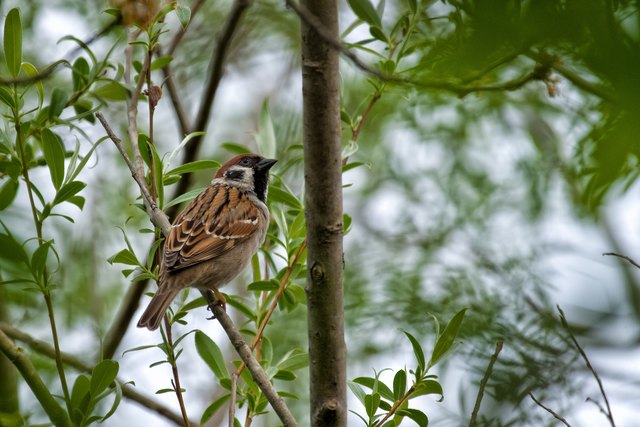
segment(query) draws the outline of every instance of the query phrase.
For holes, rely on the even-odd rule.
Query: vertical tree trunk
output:
[[[308,268],[307,282],[311,409],[311,426],[346,426],[347,415],[346,402],[346,348],[344,339],[343,284],[343,234],[340,103],[338,52],[327,44],[310,26],[302,22],[302,68],[303,84],[305,185],[308,252]],[[333,0],[303,0],[302,5],[313,14],[335,39],[339,39],[337,2]]]

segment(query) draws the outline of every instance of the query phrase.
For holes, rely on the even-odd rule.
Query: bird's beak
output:
[[[270,169],[277,161],[278,160],[265,158],[258,162],[255,166],[255,168],[259,171],[266,171]]]

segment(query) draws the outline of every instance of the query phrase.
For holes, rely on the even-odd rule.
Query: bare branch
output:
[[[631,258],[627,256],[623,255],[613,252],[602,253],[603,256],[613,256],[621,258],[627,261],[635,267],[640,269],[640,264],[639,264]]]
[[[557,309],[559,312],[562,326],[566,329],[569,334],[571,339],[585,363],[587,367],[591,372],[597,382],[606,407],[606,411],[601,408],[600,405],[597,405],[608,419],[611,426],[615,427],[615,423],[613,417],[608,399],[604,389],[603,384],[597,372],[590,362],[585,352],[573,334],[569,326],[564,313],[558,304]]]
[[[277,392],[271,383],[267,375],[253,355],[251,350],[236,327],[232,320],[221,305],[215,303],[215,298],[212,291],[201,291],[203,296],[209,303],[209,307],[216,319],[218,320],[240,357],[247,367],[253,379],[264,394],[285,427],[298,426],[296,421],[283,399]]]
[[[532,393],[528,393],[529,397],[539,406],[549,413],[555,418],[561,422],[568,427],[572,427],[571,426],[566,420],[566,419],[561,416],[548,407],[543,404],[534,397]]]
[[[171,227],[167,217],[159,208],[151,196],[145,182],[144,177],[139,175],[124,149],[122,142],[114,133],[110,126],[104,117],[100,112],[96,112],[96,117],[98,118],[110,139],[112,140],[118,149],[126,163],[130,171],[133,178],[139,186],[147,212],[153,224],[159,228],[165,236],[167,235]]]
[[[152,399],[139,393],[123,382],[119,380],[122,387],[123,396],[151,410],[168,419],[178,425],[183,425],[183,418],[178,414],[174,413],[171,409]],[[0,322],[0,330],[13,339],[26,343],[33,350],[50,358],[55,358],[55,350],[50,345],[31,336],[23,332],[4,322]],[[63,363],[79,371],[89,373],[92,371],[92,367],[73,355],[61,351],[61,355]],[[192,426],[197,425],[192,422]]]
[[[228,427],[235,427],[235,414],[237,395],[237,389],[238,375],[234,372],[231,376],[231,384],[230,399],[229,414]]]
[[[470,420],[469,427],[475,427],[477,424],[477,416],[478,416],[485,388],[492,373],[493,367],[503,347],[503,340],[497,341],[495,350],[493,354],[490,359],[489,363],[480,384],[477,396]]]

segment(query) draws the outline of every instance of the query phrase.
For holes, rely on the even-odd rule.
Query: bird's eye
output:
[[[240,164],[245,166],[249,165],[250,161],[249,158],[246,157],[241,160]]]

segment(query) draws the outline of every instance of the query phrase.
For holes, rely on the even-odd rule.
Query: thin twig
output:
[[[288,283],[292,273],[298,263],[298,261],[303,252],[306,247],[306,238],[301,244],[298,250],[279,283],[279,287],[276,293],[269,309],[262,321],[250,346],[252,351],[256,348],[257,344],[261,342],[264,331],[273,313],[277,307],[279,301]],[[241,363],[234,373],[239,376],[245,368],[245,364]]]
[[[489,363],[480,384],[474,407],[471,417],[469,425],[471,427],[475,427],[477,424],[477,418],[486,386],[491,375],[493,370],[493,367],[498,358],[499,354],[503,347],[503,341],[499,340],[496,344],[496,348],[493,354],[490,359]]]
[[[597,372],[590,362],[585,352],[576,339],[569,326],[563,310],[557,305],[557,309],[559,312],[562,326],[566,329],[571,339],[585,363],[587,367],[591,372],[597,382],[606,407],[606,411],[601,408],[600,405],[597,405],[608,419],[611,427],[615,427],[615,423],[613,417],[608,399],[604,389],[603,384]]]
[[[182,392],[176,358],[175,350],[173,344],[171,324],[167,316],[165,316],[164,319],[165,327],[166,341],[170,354],[168,358],[171,366],[173,378],[171,382],[173,387],[179,404],[185,427],[190,427],[190,423],[187,414]]]
[[[122,387],[123,396],[151,410],[177,424],[182,426],[183,420],[181,416],[162,404],[136,391],[122,381],[118,380]],[[4,322],[0,322],[0,330],[12,339],[20,341],[28,345],[34,351],[47,357],[55,359],[55,349],[45,342],[37,339],[26,333]],[[81,372],[91,373],[93,368],[77,357],[61,351],[61,359],[64,364],[73,368]],[[190,425],[194,426],[193,421]]]
[[[379,427],[383,425],[388,419],[396,413],[396,412],[404,403],[416,390],[415,385],[412,385],[399,400],[395,402],[395,403],[383,418],[382,418],[375,423],[373,427]]]
[[[612,252],[607,252],[602,254],[604,256],[613,256],[621,258],[627,261],[634,266],[639,269],[640,269],[640,264],[639,264],[631,258],[627,256]]]
[[[216,319],[218,320],[240,357],[247,367],[253,379],[265,396],[282,422],[285,427],[298,426],[296,421],[283,399],[274,388],[265,372],[257,361],[253,355],[251,350],[236,327],[232,320],[228,315],[223,307],[219,304],[212,303],[215,299],[212,291],[203,291],[202,293]]]
[[[138,175],[144,176],[144,163],[139,148],[138,143],[137,110],[139,97],[146,79],[147,72],[150,67],[150,56],[145,54],[145,59],[141,70],[138,76],[138,80],[133,93],[130,96],[127,102],[128,126],[128,133],[132,146],[136,170]],[[132,54],[128,54],[126,58],[128,62],[132,60]],[[132,36],[130,38],[135,39],[140,32],[139,30]]]
[[[555,418],[564,424],[568,427],[572,427],[571,426],[567,421],[567,420],[560,415],[555,412],[551,409],[543,404],[534,397],[532,393],[528,393],[529,397],[539,406],[549,413]]]
[[[150,194],[143,177],[138,174],[133,164],[129,158],[124,148],[121,140],[117,137],[104,117],[100,112],[96,112],[96,117],[98,118],[110,139],[113,141],[126,163],[130,171],[133,178],[139,186],[147,212],[153,224],[160,229],[165,236],[166,236],[171,228],[171,226],[166,215],[160,210]]]

